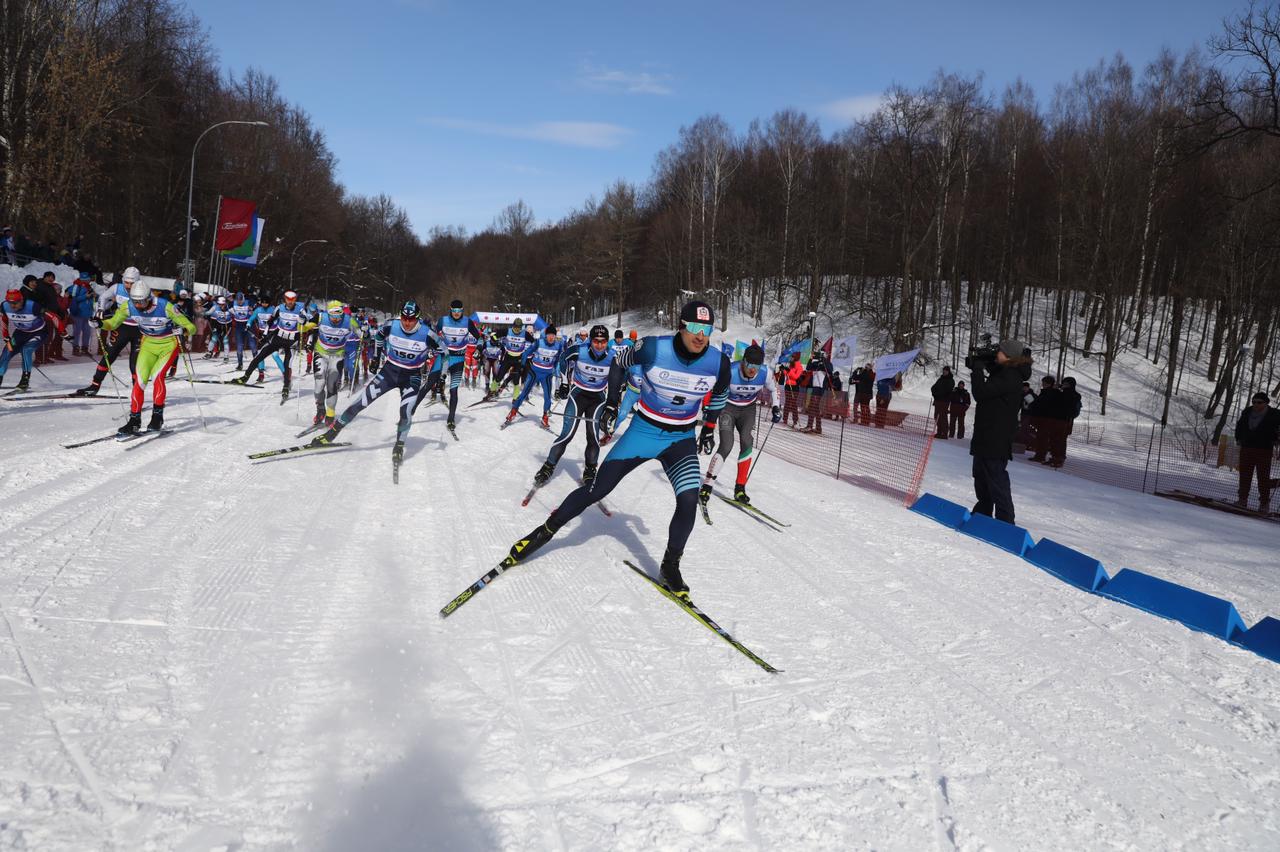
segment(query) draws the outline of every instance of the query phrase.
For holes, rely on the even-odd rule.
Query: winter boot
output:
[[[536,487],[541,487],[547,482],[554,471],[554,465],[548,462],[545,462],[535,474],[534,479],[534,483]]]
[[[740,483],[735,485],[734,496],[734,500],[745,505],[749,505],[750,501],[745,489],[745,483]]]
[[[505,422],[510,423],[514,421],[518,416],[518,409],[512,408],[509,412],[506,418]]]
[[[680,570],[680,561],[681,557],[679,554],[673,555],[670,551],[666,551],[661,564],[659,579],[673,594],[685,600],[689,600],[689,588],[683,580]]]
[[[509,565],[513,565],[525,560],[549,541],[555,534],[559,527],[554,524],[553,518],[549,517],[546,521],[526,536],[513,544],[508,557],[503,561]]]
[[[100,389],[99,385],[90,383],[91,384],[83,388],[78,389],[72,392],[72,396],[77,397],[96,397]]]
[[[163,428],[164,410],[164,406],[153,404],[152,413],[147,427],[147,431],[159,431]]]
[[[29,387],[31,373],[27,371],[24,371],[15,389],[26,391]]]
[[[141,431],[141,412],[130,413],[127,423],[120,427],[117,434],[121,436],[136,435]]]
[[[585,464],[582,475],[582,484],[589,488],[593,486],[597,471],[597,466],[594,464]]]
[[[701,485],[698,497],[700,504],[707,505],[712,494],[712,487],[709,483]]]

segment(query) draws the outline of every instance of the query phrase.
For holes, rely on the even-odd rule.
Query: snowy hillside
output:
[[[439,406],[420,411],[398,487],[390,483],[394,404],[382,400],[344,432],[352,448],[253,464],[246,453],[293,444],[311,407],[263,390],[197,385],[208,430],[202,430],[189,385],[172,384],[168,420],[182,431],[149,443],[60,446],[114,430],[120,411],[114,400],[0,402],[5,443],[0,478],[9,506],[0,545],[0,849],[689,849],[1274,848],[1280,841],[1280,666],[1212,638],[1058,583],[1015,557],[950,532],[879,497],[765,456],[751,481],[755,503],[793,525],[777,532],[720,503],[694,531],[684,565],[695,601],[783,674],[770,675],[748,662],[620,564],[627,557],[656,572],[673,500],[658,465],[641,467],[607,499],[614,516],[588,510],[529,563],[514,569],[445,621],[437,612],[563,498],[581,470],[581,436],[527,510],[518,504],[550,441],[529,417],[500,433],[501,406],[461,409],[458,443],[447,438]],[[1249,621],[1280,611],[1274,528],[1020,466],[1013,474],[1021,521],[1038,534],[1087,549],[1109,566],[1145,569],[1233,599]],[[936,447],[924,487],[965,503],[970,487],[966,449]],[[64,389],[84,383],[85,361],[44,369]]]

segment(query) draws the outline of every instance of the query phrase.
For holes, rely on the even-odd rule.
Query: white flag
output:
[[[853,368],[857,350],[857,336],[849,336],[836,340],[833,344],[831,361],[833,368]]]
[[[906,371],[911,365],[919,352],[919,348],[905,352],[896,353],[877,357],[874,363],[874,369],[878,378],[888,378]]]

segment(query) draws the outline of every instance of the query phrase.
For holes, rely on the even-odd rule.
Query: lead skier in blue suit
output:
[[[606,497],[626,475],[648,460],[659,460],[675,492],[676,505],[669,527],[667,544],[661,564],[660,579],[672,592],[688,599],[688,590],[680,571],[680,560],[696,519],[700,475],[698,459],[699,445],[714,444],[715,422],[726,402],[730,380],[730,361],[719,349],[708,346],[715,325],[712,308],[696,300],[685,305],[680,314],[681,329],[676,335],[644,337],[636,348],[617,352],[610,375],[609,396],[599,421],[606,432],[611,430],[617,414],[619,390],[632,364],[641,367],[640,394],[636,404],[634,421],[609,452],[594,481],[571,492],[540,526],[514,544],[506,561],[513,564],[523,561],[548,542],[565,525],[592,504]],[[694,431],[708,393],[701,433],[695,442]]]

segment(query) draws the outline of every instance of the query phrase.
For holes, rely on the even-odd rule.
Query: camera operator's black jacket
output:
[[[1031,363],[1022,363],[1011,363],[1003,366],[991,365],[989,376],[984,369],[973,370],[971,391],[976,407],[970,452],[974,457],[1012,460],[1012,444],[1017,430],[1022,400],[1022,384],[1031,377]]]

